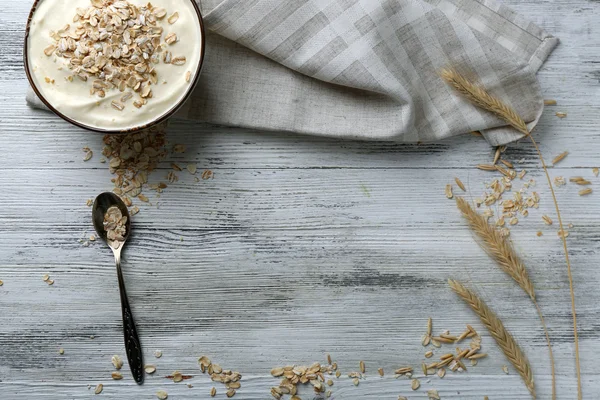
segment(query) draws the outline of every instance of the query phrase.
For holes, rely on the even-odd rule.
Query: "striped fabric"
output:
[[[347,138],[406,142],[433,141],[475,130],[482,130],[491,144],[500,145],[518,139],[519,135],[492,116],[475,108],[454,94],[438,77],[437,70],[450,64],[466,75],[484,84],[490,91],[510,104],[533,126],[544,108],[540,89],[535,74],[559,41],[531,22],[492,0],[200,0],[208,33],[205,63],[200,84],[193,96],[179,116],[221,124]]]

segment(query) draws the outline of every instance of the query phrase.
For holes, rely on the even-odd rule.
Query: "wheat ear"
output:
[[[463,197],[457,197],[456,201],[459,209],[471,228],[477,235],[481,239],[480,243],[482,248],[497,262],[501,269],[514,279],[525,292],[535,301],[535,294],[534,287],[524,266],[519,257],[514,250],[511,243],[502,236],[498,230],[487,222],[486,218],[475,211]]]
[[[552,385],[552,399],[556,400],[555,361],[548,331],[544,318],[535,296],[534,287],[525,267],[513,247],[510,241],[501,235],[500,232],[487,222],[486,218],[475,211],[463,197],[457,197],[457,206],[467,221],[470,227],[480,239],[479,243],[484,250],[497,262],[501,269],[514,279],[519,285],[530,297],[537,311],[546,337],[551,367]]]
[[[551,193],[555,207],[559,224],[560,232],[564,232],[563,222],[551,178],[548,172],[546,163],[536,142],[531,135],[523,119],[510,107],[489,93],[479,86],[471,83],[456,71],[451,69],[443,69],[440,74],[443,79],[473,104],[494,114],[525,135],[530,139],[540,159]],[[565,235],[560,235],[562,240],[566,261],[570,292],[573,324],[576,367],[578,400],[582,400],[581,375],[578,332],[577,327],[577,316],[575,302],[574,287],[568,249]],[[553,375],[553,399],[555,399],[555,378]],[[538,311],[541,317],[541,313],[538,306]]]
[[[515,111],[500,100],[490,94],[479,86],[471,83],[459,73],[451,69],[443,69],[440,74],[443,79],[456,90],[475,105],[493,113],[521,132],[528,136],[528,129],[526,124]]]
[[[526,357],[512,336],[506,329],[500,320],[475,293],[465,287],[460,283],[450,279],[448,282],[450,286],[472,309],[479,317],[503,352],[521,376],[527,388],[535,400],[536,396],[533,376],[530,365]]]

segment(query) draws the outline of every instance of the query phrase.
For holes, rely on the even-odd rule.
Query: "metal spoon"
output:
[[[119,285],[122,310],[123,325],[125,346],[128,362],[133,376],[137,384],[142,384],[144,380],[144,370],[142,352],[140,343],[132,313],[127,297],[125,285],[121,269],[121,251],[130,233],[130,218],[127,207],[118,196],[110,192],[106,192],[99,195],[95,200],[93,205],[92,216],[95,229],[98,234],[109,246],[113,251],[115,259]],[[107,233],[104,228],[104,220],[107,210],[114,205],[119,208],[123,216],[127,216],[126,227],[126,232],[124,236],[124,241],[111,240],[107,238]]]

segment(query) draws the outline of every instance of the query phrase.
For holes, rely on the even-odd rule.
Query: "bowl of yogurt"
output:
[[[147,129],[169,118],[185,103],[198,82],[205,51],[205,39],[202,15],[194,0],[94,0],[36,0],[29,15],[24,43],[24,63],[27,76],[35,93],[48,108],[65,120],[88,130],[105,133],[128,133]]]

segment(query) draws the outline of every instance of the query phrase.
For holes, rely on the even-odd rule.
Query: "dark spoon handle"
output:
[[[117,257],[117,271],[122,309],[124,337],[124,341],[128,362],[133,376],[136,383],[141,385],[144,381],[144,368],[142,351],[140,342],[133,316],[128,300],[120,265],[120,257]]]

